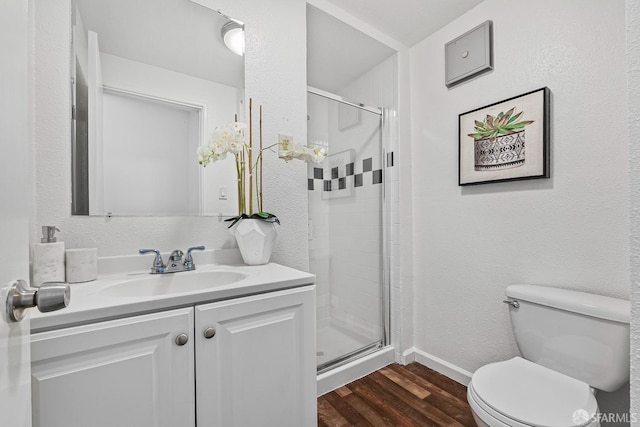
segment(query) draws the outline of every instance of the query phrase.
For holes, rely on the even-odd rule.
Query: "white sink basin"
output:
[[[212,288],[224,286],[241,281],[247,277],[245,274],[229,271],[195,271],[191,272],[185,272],[140,276],[134,279],[128,279],[108,286],[99,291],[102,296],[122,297],[136,297],[170,295],[174,294],[207,290]]]

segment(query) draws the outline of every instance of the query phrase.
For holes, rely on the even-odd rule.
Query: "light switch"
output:
[[[221,200],[227,200],[227,191],[226,186],[219,186],[219,192],[218,199]]]

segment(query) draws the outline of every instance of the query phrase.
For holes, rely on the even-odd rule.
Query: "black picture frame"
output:
[[[461,186],[534,179],[550,178],[550,90],[546,87],[538,89],[459,114],[458,119],[458,185]]]

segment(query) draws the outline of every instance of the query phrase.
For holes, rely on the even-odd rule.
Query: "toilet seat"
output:
[[[577,410],[585,411],[577,414],[596,414],[598,410],[596,399],[589,385],[583,382],[516,356],[510,360],[490,364],[482,367],[475,372],[468,388],[468,396],[474,411],[480,410],[497,422],[495,425],[549,427],[578,427],[600,424],[590,419],[574,419]]]

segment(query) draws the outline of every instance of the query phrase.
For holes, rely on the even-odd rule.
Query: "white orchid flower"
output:
[[[255,200],[250,186],[249,194],[245,194],[245,180],[255,179],[256,188],[261,188],[258,197],[258,209],[262,210],[262,197],[261,193],[262,183],[262,178],[258,181],[257,175],[251,172],[252,168],[262,167],[262,156],[265,151],[272,151],[277,144],[278,156],[287,162],[296,159],[308,162],[321,163],[327,156],[326,143],[321,141],[315,142],[310,147],[294,142],[292,137],[284,135],[279,136],[280,141],[265,148],[257,149],[248,145],[246,133],[247,125],[237,121],[214,129],[208,141],[197,149],[198,158],[200,165],[206,166],[212,162],[225,159],[230,152],[235,159],[238,182],[239,213],[246,214],[247,210],[246,200],[249,200],[249,214],[253,212],[251,200]],[[247,147],[248,159],[241,155]],[[251,153],[255,153],[257,160],[251,159]],[[269,218],[275,218],[272,214]]]
[[[317,147],[312,149],[312,152],[311,161],[315,163],[321,163],[326,157],[326,149],[324,148],[317,148]]]
[[[239,141],[234,139],[234,140],[229,141],[228,146],[227,145],[228,152],[236,154],[241,152],[242,151],[244,146],[244,142],[243,141]]]
[[[245,123],[239,122],[234,122],[230,124],[230,127],[233,131],[238,132],[243,132],[246,128],[247,127]]]
[[[211,151],[216,155],[226,154],[228,147],[227,143],[223,140],[221,139],[217,139],[210,144]]]
[[[199,146],[197,150],[197,154],[202,157],[208,157],[210,156],[212,152],[209,146],[203,145],[204,146]]]
[[[227,154],[226,150],[225,152],[219,154],[217,153],[213,153],[213,155],[211,157],[213,161],[223,160],[226,159]]]

